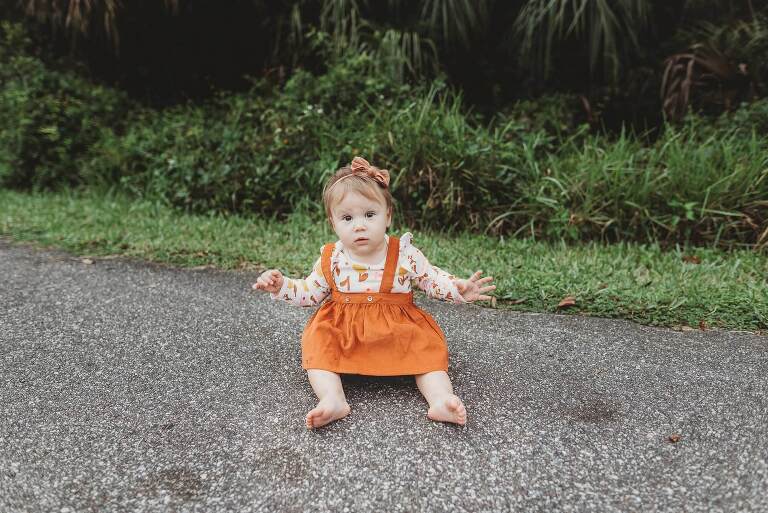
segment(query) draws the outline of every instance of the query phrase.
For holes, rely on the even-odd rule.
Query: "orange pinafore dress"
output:
[[[323,247],[321,262],[323,274],[331,290],[329,298],[320,306],[309,320],[302,337],[302,368],[307,369],[321,369],[339,373],[379,376],[412,375],[439,370],[448,371],[448,352],[444,334],[433,318],[414,304],[413,293],[391,293],[399,256],[399,238],[389,237],[387,256],[379,292],[365,292],[345,293],[338,290],[331,271],[331,257],[334,247],[332,242]]]

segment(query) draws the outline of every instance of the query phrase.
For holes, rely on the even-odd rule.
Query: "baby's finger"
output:
[[[493,281],[493,277],[485,277],[481,279],[476,283],[480,284],[489,283],[487,282]]]
[[[475,272],[470,279],[473,281],[477,281],[482,273],[482,272],[483,271],[479,270]]]
[[[493,297],[486,295],[480,295],[479,297],[478,295],[478,300],[484,301],[493,299],[491,298]]]
[[[496,286],[495,285],[489,286],[483,287],[479,289],[479,293],[483,294],[481,293],[489,292],[496,289]]]

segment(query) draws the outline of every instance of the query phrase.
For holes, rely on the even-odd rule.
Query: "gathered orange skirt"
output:
[[[334,372],[378,376],[414,375],[439,370],[448,371],[448,353],[445,335],[430,314],[417,307],[413,302],[413,293],[393,293],[387,280],[392,276],[398,253],[398,239],[391,237],[395,244],[390,243],[382,286],[387,292],[346,293],[338,291],[330,273],[330,260],[332,245],[326,245],[323,252],[322,265],[327,280],[332,290],[329,300],[323,303],[309,320],[302,335],[302,368],[307,369],[321,369]]]

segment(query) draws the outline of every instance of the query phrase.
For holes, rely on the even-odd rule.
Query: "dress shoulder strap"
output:
[[[337,291],[335,281],[332,274],[331,267],[331,258],[335,245],[334,243],[328,243],[323,246],[323,249],[321,259],[321,265],[324,276],[332,292],[333,291]]]
[[[389,237],[389,243],[385,266],[380,287],[380,293],[389,293],[394,285],[395,273],[397,269],[399,257],[399,238],[395,237]]]

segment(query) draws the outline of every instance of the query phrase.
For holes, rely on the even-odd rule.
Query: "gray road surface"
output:
[[[420,298],[418,303],[434,315],[449,337],[451,378],[469,410],[466,428],[428,421],[426,405],[410,377],[381,378],[343,377],[352,415],[319,431],[307,432],[303,418],[316,401],[300,365],[299,336],[310,311],[277,303],[250,291],[253,274],[183,270],[116,259],[85,264],[76,256],[0,242],[0,512],[206,511],[471,512],[510,511],[768,511],[768,337],[728,332],[680,332],[640,326],[629,322],[582,317],[511,313],[472,306],[458,307]]]

